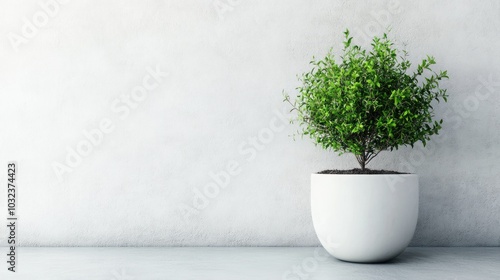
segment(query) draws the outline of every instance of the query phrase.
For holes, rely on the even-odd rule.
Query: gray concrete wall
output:
[[[417,62],[428,54],[434,55],[441,69],[447,69],[451,78],[445,85],[450,94],[449,104],[436,106],[437,114],[447,119],[441,136],[427,146],[382,154],[372,162],[372,168],[411,170],[419,174],[421,181],[420,217],[413,246],[500,246],[500,97],[500,1],[341,1],[319,0],[236,1],[232,0],[202,1],[187,0],[157,1],[60,1],[0,2],[0,128],[0,156],[3,161],[18,160],[20,238],[24,246],[165,245],[298,245],[319,245],[310,219],[309,174],[323,169],[356,167],[356,162],[351,155],[339,156],[316,147],[307,139],[293,141],[288,136],[297,128],[286,123],[281,94],[282,88],[292,94],[297,84],[296,75],[308,70],[310,57],[324,55],[331,47],[340,51],[343,30],[349,28],[359,44],[366,44],[371,36],[381,34],[388,25],[392,28],[391,37],[407,47],[412,61]],[[6,209],[6,192],[0,192],[0,209]],[[0,243],[5,244],[6,228],[0,226]],[[4,182],[6,170],[0,177]]]

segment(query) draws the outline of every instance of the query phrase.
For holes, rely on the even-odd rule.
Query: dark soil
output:
[[[365,169],[364,171],[358,168],[354,168],[356,169],[344,170],[324,170],[316,174],[342,174],[346,175],[351,174],[410,174],[408,173],[404,173],[395,171],[385,170],[379,170]]]

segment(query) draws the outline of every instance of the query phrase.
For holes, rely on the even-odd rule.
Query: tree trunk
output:
[[[355,155],[356,158],[360,166],[362,171],[365,171],[366,164],[367,158],[365,153],[362,154],[364,155]]]

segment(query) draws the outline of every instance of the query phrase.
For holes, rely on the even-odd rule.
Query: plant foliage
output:
[[[399,52],[386,34],[380,38],[374,37],[369,51],[353,43],[348,30],[346,29],[343,52],[338,63],[331,50],[324,59],[311,61],[312,70],[302,75],[299,79],[303,85],[297,88],[298,92],[297,98],[292,102],[289,96],[285,94],[285,101],[289,102],[298,113],[297,120],[301,126],[301,134],[309,136],[317,144],[340,153],[350,153],[354,154],[362,169],[376,156],[382,151],[397,149],[401,146],[412,146],[420,140],[425,147],[426,142],[441,129],[442,120],[435,121],[432,102],[442,100],[447,101],[446,89],[439,88],[440,81],[448,78],[446,71],[436,72],[430,68],[436,63],[432,56],[428,56],[420,62],[414,71],[410,71],[411,64],[406,51]]]

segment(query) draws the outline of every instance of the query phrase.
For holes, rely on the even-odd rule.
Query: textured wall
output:
[[[432,53],[442,69],[447,69],[451,78],[445,85],[451,95],[449,104],[436,106],[437,113],[447,119],[442,135],[425,148],[406,149],[382,155],[372,163],[372,167],[415,171],[421,176],[421,202],[420,219],[413,245],[449,246],[500,245],[500,107],[500,5],[498,1],[355,1],[307,0],[247,1],[224,0],[208,1],[180,0],[73,1],[59,2],[41,1],[3,1],[0,5],[0,159],[19,161],[19,192],[20,238],[24,246],[164,245],[319,245],[311,223],[309,200],[309,173],[323,169],[356,167],[356,161],[349,155],[340,157],[316,147],[307,139],[294,141],[288,137],[296,128],[286,123],[281,94],[282,88],[293,94],[297,84],[296,75],[309,69],[308,62],[313,55],[323,56],[331,46],[340,50],[343,30],[349,27],[359,43],[366,44],[369,36],[381,34],[387,25],[392,27],[391,37],[406,45],[414,62]],[[0,209],[6,209],[5,192],[0,192]],[[0,238],[6,238],[5,227],[0,227]],[[0,178],[5,182],[5,169]]]

